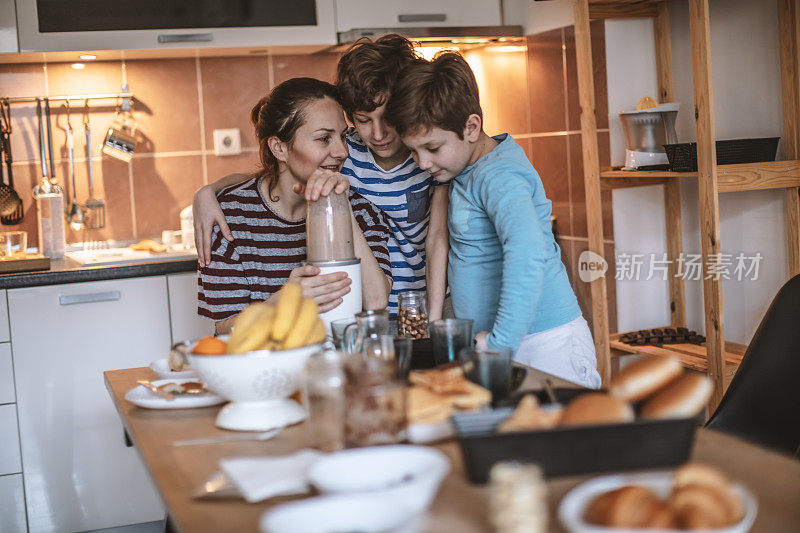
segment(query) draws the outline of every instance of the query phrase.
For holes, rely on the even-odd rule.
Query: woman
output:
[[[305,297],[314,298],[322,312],[336,307],[350,290],[351,281],[344,272],[320,275],[317,267],[300,264],[305,258],[305,223],[306,201],[334,191],[343,193],[348,187],[347,179],[338,173],[348,154],[344,136],[347,128],[336,90],[331,84],[311,78],[293,78],[279,85],[257,103],[251,113],[259,148],[261,168],[250,176],[240,175],[238,181],[247,180],[222,191],[217,197],[233,237],[233,242],[223,238],[218,227],[213,231],[210,262],[199,268],[199,314],[217,320],[217,333],[228,333],[235,316],[251,302],[267,300],[288,281],[300,282]],[[389,231],[383,216],[373,205],[353,191],[349,191],[351,205],[355,251],[361,261],[363,305],[367,309],[385,308],[391,288],[391,274],[387,243]]]

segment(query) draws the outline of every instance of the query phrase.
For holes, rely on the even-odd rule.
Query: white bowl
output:
[[[287,398],[300,387],[305,363],[309,356],[320,349],[320,344],[279,351],[261,350],[243,354],[211,355],[189,354],[189,360],[201,381],[205,383],[208,389],[231,402],[222,409],[216,419],[216,425],[224,429],[254,431],[264,431],[300,422],[306,418],[306,412],[299,404]]]
[[[324,493],[363,493],[380,494],[415,514],[423,512],[431,505],[440,484],[450,470],[450,462],[447,456],[440,451],[429,447],[409,445],[393,445],[369,447],[335,452],[321,458],[313,464],[309,472],[309,481],[319,490]]]
[[[351,495],[326,495],[280,505],[262,515],[259,522],[259,528],[262,533],[319,533],[350,532],[375,533],[396,532],[411,533],[418,530],[417,522],[403,509],[399,507],[390,499],[379,495],[355,494]]]
[[[586,510],[590,503],[600,494],[629,485],[636,485],[649,488],[661,498],[666,499],[670,494],[673,484],[673,472],[645,472],[643,473],[612,475],[595,478],[573,488],[563,499],[558,510],[559,519],[570,533],[654,533],[652,529],[633,529],[613,528],[593,525],[583,520]],[[709,533],[743,533],[748,532],[754,521],[757,513],[757,500],[743,485],[734,484],[733,491],[742,501],[745,513],[744,518],[737,524],[724,528],[709,530]],[[660,533],[678,533],[686,530],[656,530]]]
[[[170,369],[167,357],[153,361],[149,366],[161,379],[172,379],[193,378],[197,378],[197,373],[192,369],[180,371],[174,371]]]

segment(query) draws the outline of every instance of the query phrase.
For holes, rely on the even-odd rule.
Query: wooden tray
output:
[[[50,268],[50,258],[42,255],[32,254],[23,259],[14,259],[0,260],[0,274],[8,273],[49,270]]]

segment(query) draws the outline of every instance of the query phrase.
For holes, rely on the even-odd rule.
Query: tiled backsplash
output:
[[[308,76],[333,81],[338,54],[296,55],[86,62],[84,70],[74,70],[70,64],[0,64],[0,96],[54,95],[117,92],[125,81],[137,98],[134,108],[139,138],[133,160],[129,165],[100,155],[99,145],[115,114],[115,101],[91,102],[92,158],[96,191],[107,202],[107,227],[88,235],[68,229],[67,242],[112,239],[120,240],[159,236],[163,229],[179,229],[179,211],[190,204],[196,188],[230,173],[252,171],[257,165],[257,147],[249,120],[250,109],[272,86],[294,76]],[[527,48],[481,49],[464,52],[479,81],[487,133],[511,132],[539,171],[552,204],[566,264],[587,317],[590,306],[589,286],[575,280],[577,255],[587,246],[576,65],[573,28],[565,28],[527,37]],[[15,185],[25,204],[25,219],[17,228],[27,230],[30,243],[37,243],[36,216],[31,190],[40,179],[35,104],[15,104],[12,108],[14,172]],[[608,164],[609,147],[604,35],[602,22],[594,22],[592,29],[595,85],[601,164]],[[87,198],[87,163],[82,123],[83,104],[73,103],[70,121],[75,132],[77,194],[80,202]],[[54,145],[57,159],[56,174],[69,195],[65,106],[53,107]],[[214,156],[213,129],[240,128],[243,152],[237,156]],[[610,193],[604,193],[604,226],[608,240],[611,236]],[[613,276],[608,290],[613,302]]]

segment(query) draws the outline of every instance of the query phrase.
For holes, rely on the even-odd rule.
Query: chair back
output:
[[[751,341],[736,373],[718,408],[707,423],[708,427],[772,448],[791,454],[797,454],[800,446],[800,274],[788,281],[776,295]]]

